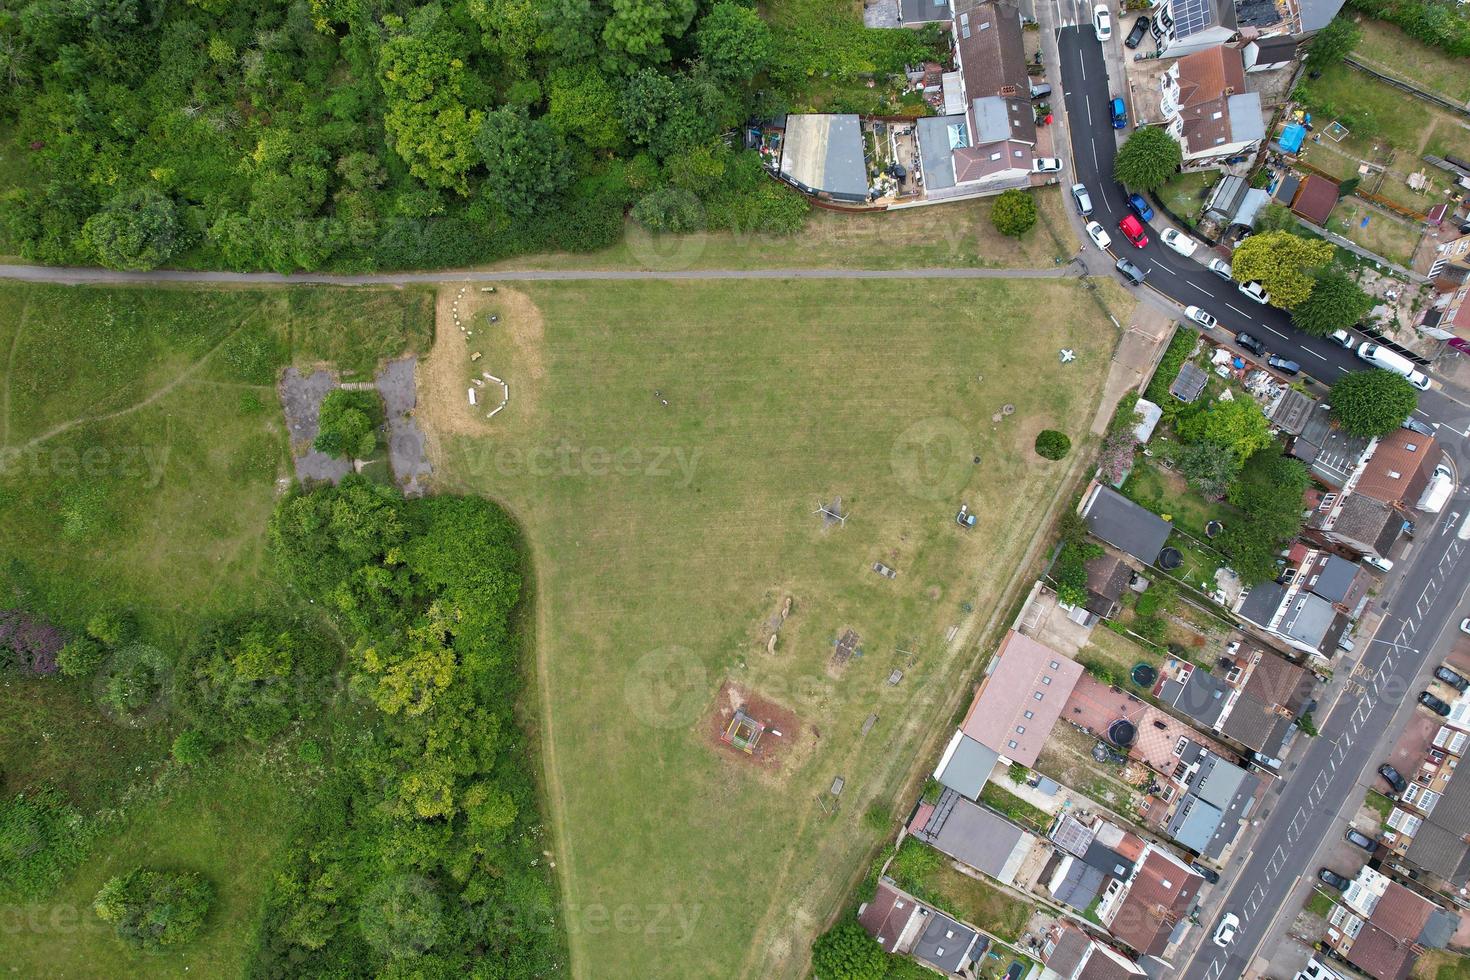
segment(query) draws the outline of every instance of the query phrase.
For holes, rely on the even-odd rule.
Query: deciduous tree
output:
[[[172,199],[154,188],[142,187],[115,197],[100,211],[87,220],[81,232],[85,246],[101,264],[110,268],[129,270],[147,270],[159,266],[179,249],[184,239],[177,207]]]
[[[1011,189],[1003,192],[994,199],[991,212],[991,221],[998,232],[1011,237],[1019,237],[1032,228],[1037,221],[1037,207],[1034,199],[1029,193],[1016,189]]]
[[[1345,271],[1335,265],[1317,274],[1309,296],[1291,311],[1293,325],[1304,332],[1316,336],[1325,336],[1338,329],[1345,329],[1354,325],[1372,308],[1373,300]]]
[[[1232,258],[1232,275],[1237,282],[1258,281],[1270,295],[1272,305],[1291,310],[1308,299],[1315,281],[1312,275],[1333,260],[1334,248],[1330,242],[1306,238],[1283,230],[1252,235],[1239,244]]]
[[[1335,382],[1328,396],[1332,418],[1344,432],[1354,436],[1367,437],[1383,436],[1398,428],[1417,408],[1417,392],[1407,379],[1396,373],[1380,369],[1349,372]]]
[[[696,42],[701,56],[717,78],[749,80],[764,69],[772,53],[770,28],[755,10],[728,0],[714,4],[700,21],[696,33]]]
[[[524,110],[502,106],[485,114],[475,142],[488,167],[484,187],[494,200],[512,214],[521,215],[529,214],[568,185],[574,175],[559,137],[550,123],[542,119],[531,120]]]
[[[1154,190],[1166,183],[1178,169],[1182,161],[1182,149],[1179,143],[1162,128],[1154,126],[1143,126],[1132,133],[1116,154],[1113,173],[1115,178],[1127,186],[1137,190]]]

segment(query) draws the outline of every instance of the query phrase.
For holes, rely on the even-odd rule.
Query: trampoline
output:
[[[1146,663],[1138,663],[1132,669],[1130,675],[1134,684],[1145,689],[1151,688],[1157,677],[1157,670],[1152,666]]]
[[[1119,719],[1109,726],[1107,734],[1109,741],[1121,748],[1127,748],[1132,744],[1136,735],[1136,728],[1133,723],[1125,719]]]
[[[1213,539],[1223,530],[1223,524],[1217,520],[1210,520],[1205,527],[1205,533],[1207,537]]]
[[[1177,549],[1168,546],[1161,551],[1157,560],[1159,567],[1165,570],[1173,570],[1179,568],[1183,562],[1183,557],[1181,552]]]

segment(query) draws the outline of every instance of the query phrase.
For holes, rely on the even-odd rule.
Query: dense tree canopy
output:
[[[813,948],[813,967],[817,976],[829,980],[882,980],[886,976],[888,955],[863,928],[853,916],[848,916],[817,940]]]
[[[1246,584],[1254,584],[1272,579],[1278,574],[1277,555],[1300,530],[1305,509],[1304,494],[1310,481],[1306,467],[1299,461],[1283,455],[1275,443],[1251,455],[1229,488],[1228,501],[1242,512],[1228,522],[1218,540],[1219,546],[1230,556],[1232,566]]]
[[[1328,397],[1333,421],[1348,434],[1363,437],[1382,436],[1401,426],[1417,406],[1417,392],[1407,379],[1393,372],[1377,369],[1351,372],[1339,378],[1332,387]]]
[[[1229,449],[1238,463],[1243,463],[1250,456],[1271,443],[1270,426],[1258,404],[1251,398],[1240,397],[1228,399],[1215,399],[1205,409],[1181,419],[1176,426],[1181,438],[1190,443],[1212,443]]]
[[[1326,336],[1335,330],[1351,328],[1372,308],[1373,299],[1339,266],[1332,266],[1317,275],[1309,296],[1291,311],[1293,325],[1304,332],[1316,336]]]
[[[1332,261],[1335,249],[1330,242],[1307,238],[1285,231],[1276,231],[1252,235],[1239,244],[1232,258],[1232,276],[1239,282],[1258,281],[1270,295],[1272,305],[1291,310],[1308,299],[1315,282],[1314,273]]]
[[[1133,132],[1118,151],[1115,159],[1114,177],[1128,187],[1139,190],[1153,190],[1163,185],[1178,169],[1182,160],[1182,146],[1162,128],[1154,126],[1143,126]]]
[[[1337,63],[1354,48],[1362,33],[1349,15],[1344,14],[1335,18],[1313,37],[1307,49],[1311,67],[1318,70]]]
[[[994,199],[991,214],[991,222],[998,231],[1006,236],[1019,237],[1031,229],[1037,221],[1037,208],[1034,198],[1028,193],[1014,188],[1003,192]]]

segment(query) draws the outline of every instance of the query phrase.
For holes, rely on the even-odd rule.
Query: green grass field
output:
[[[211,616],[292,602],[278,585],[266,557],[266,525],[286,463],[286,435],[273,383],[288,359],[304,365],[346,353],[364,371],[378,353],[427,345],[432,297],[425,291],[111,289],[0,284],[0,536],[7,542],[0,582],[12,602],[40,612],[74,633],[94,610],[120,606],[136,612],[144,639],[172,658]],[[5,961],[17,974],[36,976],[240,976],[253,946],[261,899],[307,786],[282,746],[228,753],[195,775],[164,766],[176,727],[167,713],[153,727],[124,728],[98,711],[86,681],[10,676],[0,688],[0,770],[7,795],[44,780],[55,782],[99,832],[91,857],[4,939]],[[159,958],[130,953],[89,911],[100,882],[136,863],[154,863],[202,871],[220,895],[204,938],[180,953]]]
[[[1394,25],[1363,16],[1356,21],[1362,35],[1353,53],[1383,73],[1397,77],[1453,100],[1470,101],[1470,74],[1462,61],[1411,38]]]
[[[879,837],[861,818],[872,803],[895,807],[899,788],[963,697],[979,635],[1074,461],[1089,449],[1088,433],[1117,333],[1077,283],[976,281],[542,284],[525,291],[534,306],[501,287],[502,328],[473,344],[512,391],[508,408],[489,423],[465,407],[463,345],[452,348],[442,393],[421,391],[421,418],[443,446],[438,471],[449,485],[501,499],[524,522],[535,566],[546,756],[575,971],[580,976],[800,976],[811,945]],[[713,741],[710,714],[725,679],[797,716],[781,736],[764,736],[780,765],[749,761]],[[1041,461],[1030,447],[1043,427],[1063,429],[1076,445],[1066,464]],[[848,628],[861,635],[861,656],[833,667],[833,641]],[[840,495],[848,524],[826,529],[813,511]],[[763,627],[789,596],[793,607],[769,655]],[[965,533],[952,520],[962,501],[981,515],[978,528]],[[870,570],[880,560],[899,572],[892,581]],[[840,800],[827,794],[835,776],[846,779]],[[1076,349],[1076,363],[1060,365],[1060,347]]]

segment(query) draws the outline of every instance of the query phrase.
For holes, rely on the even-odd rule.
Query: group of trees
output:
[[[244,269],[361,268],[464,264],[532,250],[597,248],[616,240],[627,209],[645,197],[676,191],[717,198],[701,203],[711,226],[787,232],[800,225],[806,199],[760,175],[757,156],[727,148],[722,135],[754,115],[785,111],[789,95],[813,77],[800,32],[776,33],[744,0],[622,0],[608,5],[572,0],[535,4],[482,0],[365,4],[345,0],[142,3],[101,0],[25,0],[0,12],[0,120],[14,129],[28,178],[3,196],[3,217],[24,256],[49,263],[92,262],[131,270],[171,263]],[[823,70],[892,72],[922,60],[933,41],[914,32],[856,30],[822,53]]]
[[[353,459],[366,459],[372,455],[378,444],[378,431],[383,422],[382,404],[376,392],[369,390],[353,390],[334,388],[325,396],[320,410],[318,434],[312,447],[331,456],[343,456]]]
[[[1456,5],[1432,0],[1349,0],[1346,9],[1359,12],[1395,24],[1410,36],[1428,45],[1437,47],[1451,55],[1463,58],[1470,57],[1470,20],[1461,14]],[[1341,15],[1337,20],[1345,20]]]
[[[1278,573],[1277,556],[1300,531],[1305,510],[1304,495],[1310,482],[1306,467],[1299,461],[1284,455],[1274,442],[1251,455],[1229,487],[1226,498],[1240,512],[1228,521],[1216,543],[1231,558],[1231,565],[1247,585],[1274,579]]]
[[[1289,231],[1267,231],[1249,236],[1237,246],[1231,260],[1233,278],[1240,283],[1259,282],[1269,295],[1272,305],[1291,310],[1305,302],[1313,291],[1317,273],[1329,267],[1336,251],[1330,242],[1295,234]]]
[[[521,589],[517,533],[505,514],[481,499],[436,497],[406,500],[392,489],[351,476],[338,486],[291,494],[280,503],[271,523],[272,548],[293,586],[334,618],[353,650],[351,690],[363,692],[377,709],[377,722],[337,748],[330,775],[274,882],[253,974],[264,977],[410,971],[426,974],[554,975],[563,961],[555,897],[540,857],[531,755],[513,712],[522,687],[511,617]],[[234,675],[270,673],[284,667],[280,648],[266,632],[260,655],[230,658]]]
[[[113,925],[118,936],[130,945],[151,952],[167,951],[190,942],[202,932],[213,897],[213,889],[209,882],[196,873],[136,868],[108,880],[94,898],[93,909],[100,919]]]

